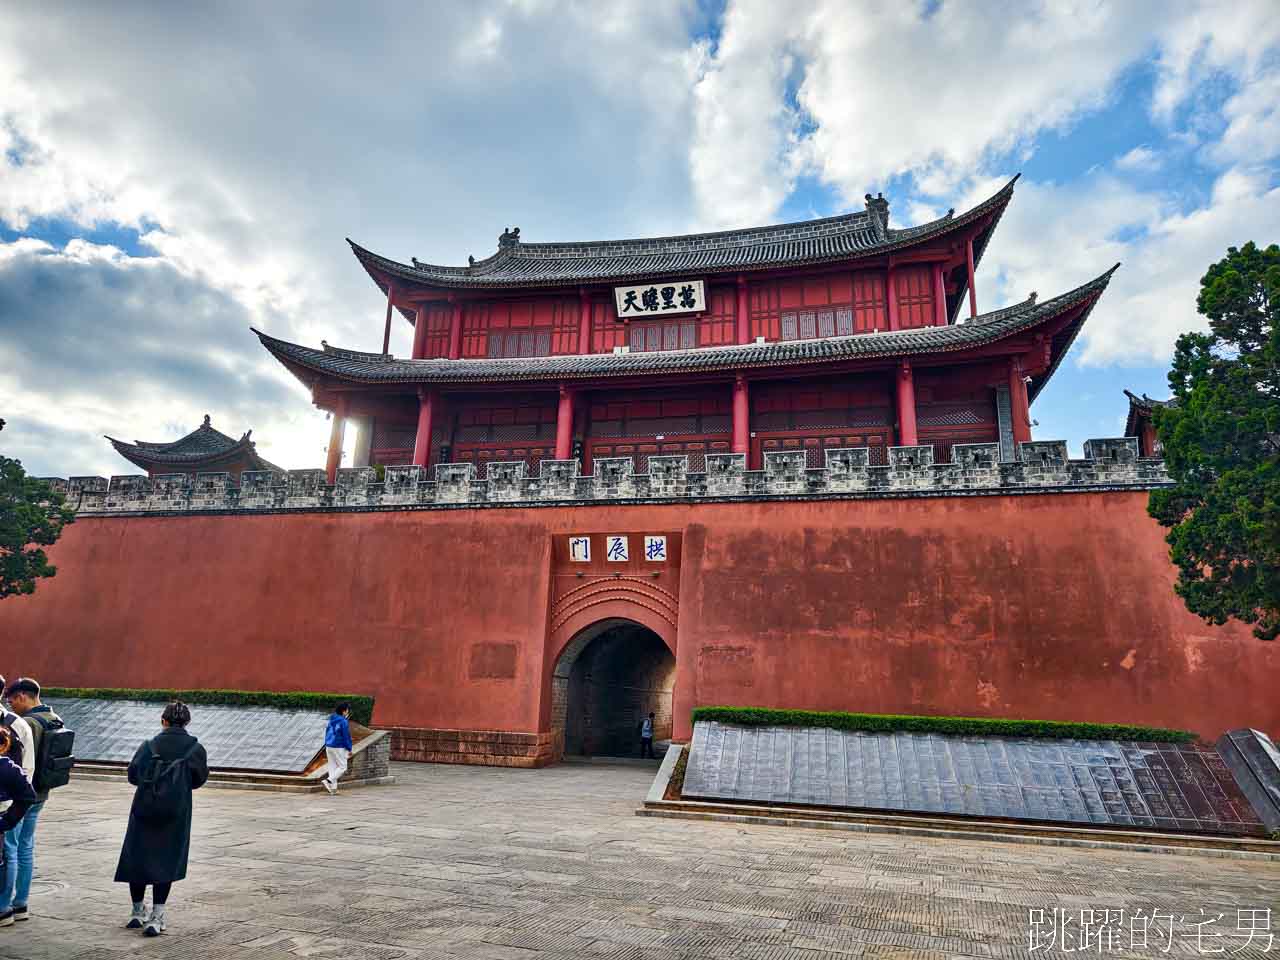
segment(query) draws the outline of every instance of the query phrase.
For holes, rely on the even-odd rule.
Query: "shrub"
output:
[[[886,732],[890,731],[1058,739],[1084,739],[1177,742],[1195,741],[1196,734],[1186,731],[1133,725],[991,718],[890,715],[776,709],[753,707],[708,706],[695,708],[692,713],[693,721],[715,721],[742,726],[789,726],[822,727],[840,730]]]
[[[673,768],[664,797],[666,799],[680,799],[682,795],[685,776],[690,752],[690,748],[686,745],[677,760]]]
[[[258,706],[289,710],[311,710],[329,712],[337,703],[345,701],[351,705],[351,720],[365,726],[370,725],[374,703],[374,697],[346,693],[213,690],[171,690],[115,688],[73,688],[47,687],[42,690],[43,696],[50,698],[78,698],[108,700],[136,700],[150,702],[166,702],[177,699],[191,705],[221,705]]]

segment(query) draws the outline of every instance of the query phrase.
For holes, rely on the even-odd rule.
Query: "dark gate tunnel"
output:
[[[641,720],[650,712],[655,713],[655,741],[669,739],[672,731],[672,696],[676,667],[676,660],[658,634],[636,623],[617,619],[598,622],[582,631],[567,646],[558,661],[552,678],[553,727],[558,755],[639,757]]]

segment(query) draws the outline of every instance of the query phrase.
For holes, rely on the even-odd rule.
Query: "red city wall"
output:
[[[688,736],[690,707],[711,704],[1133,722],[1191,728],[1210,738],[1239,725],[1280,733],[1280,645],[1255,641],[1243,627],[1214,628],[1187,613],[1175,596],[1161,529],[1145,515],[1145,493],[1091,493],[967,498],[437,510],[406,512],[80,519],[51,552],[60,572],[33,595],[0,602],[5,672],[59,685],[342,690],[376,695],[376,725],[460,731],[548,732],[550,671],[566,637],[548,631],[553,536],[627,531],[683,534],[676,634],[676,737]],[[599,607],[613,616],[627,609],[622,600]],[[545,745],[545,736],[510,739]]]

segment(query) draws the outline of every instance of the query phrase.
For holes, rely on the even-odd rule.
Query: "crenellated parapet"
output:
[[[639,502],[677,502],[785,498],[912,497],[1019,494],[1153,488],[1170,483],[1163,460],[1139,458],[1136,438],[1087,440],[1084,459],[1069,459],[1064,441],[1036,441],[1019,444],[1020,460],[1001,462],[999,443],[955,445],[950,463],[936,463],[932,446],[890,447],[887,465],[872,465],[869,448],[827,449],[825,467],[808,468],[804,451],[767,452],[762,470],[749,470],[745,453],[707,454],[705,472],[689,472],[686,456],[649,456],[647,473],[637,473],[632,458],[597,458],[592,475],[580,475],[578,460],[542,460],[538,476],[530,476],[525,462],[489,463],[486,479],[478,479],[473,463],[438,464],[431,473],[418,466],[386,467],[381,480],[374,468],[342,469],[331,486],[322,470],[244,471],[238,482],[228,473],[188,475],[46,478],[66,494],[80,515],[112,515],[319,510],[399,509]]]

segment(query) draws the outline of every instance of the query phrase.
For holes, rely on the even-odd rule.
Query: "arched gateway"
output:
[[[651,711],[655,714],[655,740],[669,739],[672,727],[672,701],[676,669],[675,654],[654,630],[627,618],[604,618],[579,631],[558,656],[551,677],[551,716],[554,756],[638,756],[640,721]]]
[[[656,739],[671,737],[672,698],[675,685],[681,532],[652,529],[617,533],[579,532],[553,537],[551,556],[552,589],[541,702],[540,736],[551,735],[546,754],[552,762],[566,755],[639,756],[638,724],[649,711],[656,713]]]

